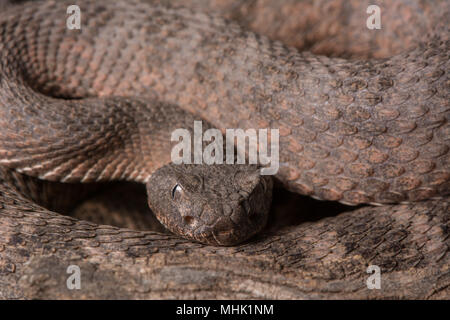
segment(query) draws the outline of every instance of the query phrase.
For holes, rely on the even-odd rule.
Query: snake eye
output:
[[[173,188],[171,193],[172,197],[172,199],[174,199],[175,201],[176,194],[180,193],[182,190],[181,186],[178,184],[176,184]]]

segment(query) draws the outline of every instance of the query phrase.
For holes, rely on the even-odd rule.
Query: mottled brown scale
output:
[[[263,283],[276,283],[275,297],[295,298],[308,297],[356,297],[381,297],[376,291],[366,293],[361,275],[368,263],[380,265],[393,284],[389,297],[402,297],[409,288],[411,297],[446,297],[449,282],[448,265],[449,121],[449,77],[448,3],[444,1],[432,6],[422,3],[422,11],[401,1],[383,9],[383,32],[365,30],[365,1],[327,3],[263,1],[229,7],[226,1],[216,1],[216,10],[200,0],[187,1],[194,7],[204,5],[204,11],[178,8],[179,2],[166,7],[139,1],[99,3],[81,0],[82,30],[67,30],[65,10],[69,1],[46,1],[20,6],[0,14],[0,272],[3,277],[0,297],[45,297],[52,287],[58,297],[68,297],[53,285],[38,285],[52,269],[54,281],[67,275],[54,267],[75,260],[94,273],[98,265],[104,272],[105,297],[165,297],[167,291],[178,292],[180,297],[198,297],[188,288],[173,288],[168,280],[187,273],[178,267],[185,254],[202,291],[199,296],[208,297],[208,286],[202,287],[202,272],[194,268],[203,264],[217,274],[207,274],[219,288],[229,288],[240,297],[269,297]],[[276,177],[289,190],[320,199],[353,204],[404,204],[377,208],[367,207],[319,221],[300,225],[232,248],[215,248],[188,242],[171,235],[102,226],[53,213],[37,205],[50,200],[39,194],[42,189],[16,171],[45,180],[65,182],[124,180],[165,184],[170,152],[168,133],[179,126],[190,128],[195,117],[223,130],[227,128],[280,128],[280,170]],[[220,180],[212,185],[210,198],[197,198],[203,209],[197,218],[189,215],[182,217],[187,226],[199,221],[207,226],[215,209],[230,219],[220,221],[216,242],[227,241],[231,223],[242,224],[240,210],[248,210],[248,201],[265,208],[269,199],[248,198],[253,190],[235,190],[221,199]],[[164,220],[169,193],[159,188],[161,194],[148,192],[157,204],[151,209]],[[158,279],[143,286],[118,286],[126,280],[136,281],[142,269]],[[254,20],[240,19],[242,27],[208,12],[220,10],[228,17],[256,16]],[[301,52],[247,30],[247,27],[311,52]],[[403,21],[395,16],[396,10],[409,17],[411,28],[404,29]],[[232,285],[221,272],[229,263],[232,267],[223,274],[236,273]],[[373,58],[365,61],[330,57],[334,55]],[[313,279],[316,287],[311,290],[311,284],[295,286],[302,279]],[[181,224],[171,224],[172,231],[187,235]],[[305,31],[304,37],[286,37],[292,30]],[[274,19],[291,11],[290,18],[275,24]],[[187,190],[195,190],[197,185],[187,178]],[[249,279],[250,292],[238,285]],[[350,41],[355,33],[367,41]],[[254,276],[241,266],[254,269],[260,278]],[[103,296],[88,284],[93,296]],[[251,231],[256,232],[265,223],[258,223]],[[268,280],[278,270],[280,278]],[[319,10],[308,18],[302,14]],[[162,265],[170,269],[155,270]]]

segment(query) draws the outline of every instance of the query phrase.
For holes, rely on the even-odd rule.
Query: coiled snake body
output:
[[[104,3],[78,1],[83,17],[82,30],[69,30],[66,26],[66,1],[43,1],[8,10],[0,15],[0,220],[0,251],[6,251],[2,272],[16,274],[4,278],[6,282],[22,284],[4,291],[12,297],[23,284],[24,274],[53,262],[34,261],[36,265],[10,270],[8,266],[19,264],[28,256],[51,251],[50,259],[76,259],[73,255],[108,266],[121,254],[133,258],[132,269],[139,259],[154,251],[165,252],[163,240],[177,248],[176,237],[104,227],[58,215],[39,207],[28,176],[59,182],[93,182],[119,179],[146,183],[150,207],[171,231],[206,243],[233,245],[257,233],[266,223],[273,183],[250,166],[178,166],[170,164],[170,133],[177,128],[192,128],[194,119],[204,119],[206,127],[229,128],[278,128],[280,132],[280,169],[276,177],[288,190],[320,199],[353,204],[419,203],[388,207],[390,214],[367,215],[375,226],[388,216],[397,222],[388,223],[404,243],[398,249],[402,258],[395,268],[403,269],[414,260],[440,279],[435,291],[442,291],[448,284],[448,193],[450,180],[449,153],[449,41],[445,32],[435,32],[428,42],[388,59],[353,61],[302,53],[237,26],[213,15],[134,2],[117,1]],[[347,246],[339,247],[339,241],[356,237],[359,232],[325,235],[319,224],[308,226],[327,245],[329,261],[369,258],[362,253],[358,255]],[[318,262],[321,258],[318,245],[311,251],[301,249],[297,252],[300,263]],[[375,251],[388,237],[385,233],[366,247]],[[424,223],[431,235],[417,237]],[[342,219],[334,221],[344,231],[348,226]],[[363,234],[374,233],[366,220]],[[27,253],[13,249],[22,245]],[[344,271],[342,278],[352,277]]]

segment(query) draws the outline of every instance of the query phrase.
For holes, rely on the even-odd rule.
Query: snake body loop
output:
[[[66,26],[66,1],[44,1],[10,9],[0,14],[0,153],[2,202],[12,201],[12,209],[0,203],[0,207],[33,216],[37,209],[17,172],[44,180],[67,183],[124,180],[146,183],[151,208],[170,230],[205,243],[233,245],[257,233],[266,224],[272,189],[271,179],[259,177],[251,167],[176,167],[170,163],[170,132],[179,127],[192,129],[194,119],[204,119],[206,127],[254,129],[275,128],[280,130],[280,170],[275,176],[288,190],[323,200],[331,200],[353,205],[409,203],[432,199],[447,199],[450,188],[450,104],[449,74],[450,66],[448,28],[436,30],[427,40],[410,50],[387,59],[357,61],[326,57],[298,51],[215,16],[180,8],[171,8],[132,1],[118,1],[103,3],[79,0],[83,21],[82,30],[69,30]],[[5,235],[12,234],[3,225],[0,230]]]

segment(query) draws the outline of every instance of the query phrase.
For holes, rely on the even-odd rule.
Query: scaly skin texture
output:
[[[87,25],[79,32],[65,29],[65,2],[48,2],[8,11],[0,17],[1,77],[0,157],[2,166],[53,181],[99,181],[120,178],[145,182],[152,172],[167,162],[160,151],[165,139],[140,139],[151,133],[146,123],[162,121],[165,110],[148,117],[147,106],[150,97],[174,103],[220,128],[279,128],[281,169],[277,178],[290,190],[318,198],[352,204],[409,202],[438,197],[442,200],[381,208],[364,208],[336,218],[298,227],[236,248],[214,249],[181,241],[166,235],[134,232],[98,226],[57,215],[35,205],[9,183],[11,172],[2,170],[2,271],[5,297],[65,296],[61,273],[49,278],[47,274],[53,267],[72,260],[81,263],[93,275],[101,269],[104,282],[112,286],[104,294],[92,287],[81,296],[163,297],[170,294],[180,297],[208,297],[210,291],[219,297],[408,297],[445,297],[449,282],[448,253],[449,126],[448,33],[441,29],[434,32],[429,42],[387,60],[351,61],[302,53],[244,30],[219,18],[181,9],[168,9],[127,2],[101,4],[79,1]],[[362,280],[364,268],[369,262],[380,265],[389,277],[388,292],[367,291]],[[139,277],[132,272],[140,269],[162,277],[152,285],[139,286]],[[163,284],[175,273],[188,278],[186,292]],[[268,293],[263,284],[270,270],[281,270],[271,282],[274,292]],[[235,283],[220,281],[239,266],[244,266],[242,274],[234,274]],[[123,278],[136,282],[113,291],[113,283]],[[206,280],[200,277],[195,265],[211,270]],[[182,270],[169,266],[178,258],[186,263]],[[224,269],[222,259],[230,256],[237,260],[228,262],[232,269]],[[214,250],[211,259],[196,261],[209,250]],[[69,101],[43,95],[90,99]],[[241,277],[249,280],[245,289],[239,285]],[[212,283],[219,283],[224,291],[211,289]],[[141,96],[125,99],[111,96]]]
[[[280,171],[277,176],[289,190],[327,200],[337,200],[348,204],[371,203],[390,203],[421,200],[443,195],[449,188],[450,175],[448,160],[448,85],[446,72],[449,68],[447,32],[437,33],[430,42],[406,53],[383,61],[351,62],[298,52],[215,18],[181,9],[168,9],[140,4],[132,5],[119,2],[113,5],[90,4],[85,10],[86,28],[74,32],[65,28],[65,17],[57,14],[65,4],[45,4],[36,9],[29,5],[17,13],[16,18],[4,23],[3,58],[5,80],[12,84],[18,70],[23,69],[28,83],[42,91],[54,95],[74,97],[121,95],[134,96],[153,94],[161,100],[176,103],[220,128],[280,128]],[[71,166],[45,178],[88,181],[96,179],[107,163],[122,163],[121,169],[132,172],[117,172],[114,176],[136,179],[137,165],[128,158],[103,155],[104,162],[89,172],[93,164],[86,163],[74,173]],[[56,167],[58,163],[35,169],[45,155],[23,161],[28,156],[20,145],[14,151],[12,146],[2,146],[2,163],[31,175],[43,176]],[[23,130],[31,125],[16,121],[15,114],[4,114],[3,132]],[[44,99],[14,86],[2,95],[9,98],[28,95],[30,99]],[[46,114],[64,107],[74,113],[73,103],[58,102],[45,109]],[[39,126],[48,131],[46,120],[32,125],[36,145],[41,144]],[[25,25],[24,33],[13,38],[12,31],[16,24]],[[117,101],[112,98],[103,111],[111,113]],[[87,117],[92,107],[87,104],[82,113],[70,117]],[[55,141],[64,134],[76,137],[72,131],[54,132]],[[123,123],[123,115],[108,115],[104,118],[116,118]],[[23,46],[29,49],[20,55],[13,53]],[[81,131],[86,123],[70,123]],[[51,12],[56,12],[54,20],[43,19]],[[157,165],[153,159],[152,169]]]
[[[411,1],[407,0],[383,1],[362,0],[358,1],[346,0],[221,0],[149,0],[146,2],[166,4],[174,7],[187,6],[196,11],[219,14],[235,21],[246,28],[275,40],[279,40],[288,45],[322,55],[353,58],[387,58],[412,48],[424,40],[424,36],[434,30],[439,23],[444,27],[446,22],[445,15],[449,8],[449,4],[447,0],[425,1]],[[381,12],[382,28],[368,32],[366,25],[368,15],[364,13],[370,5],[379,5]]]
[[[104,298],[108,299],[213,298],[331,299],[340,298],[371,298],[448,299],[450,280],[448,249],[449,245],[449,201],[430,201],[413,204],[378,207],[367,207],[315,222],[306,223],[262,234],[248,243],[232,247],[213,247],[191,242],[170,234],[136,231],[95,224],[56,214],[34,204],[2,183],[0,187],[2,228],[0,235],[0,298]],[[74,264],[82,269],[82,290],[66,290],[67,267]],[[376,264],[381,268],[381,290],[367,290],[367,265]]]

